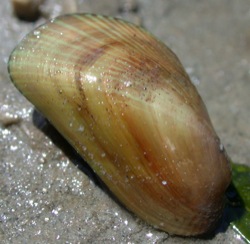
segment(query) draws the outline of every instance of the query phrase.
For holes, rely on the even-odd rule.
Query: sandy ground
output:
[[[42,10],[45,17],[39,18],[36,22],[30,23],[18,20],[13,14],[10,2],[6,0],[0,7],[0,30],[0,148],[0,243],[7,243],[242,243],[230,227],[220,226],[215,236],[206,239],[171,237],[166,233],[158,231],[141,221],[117,204],[100,184],[93,173],[88,167],[53,129],[44,118],[34,111],[34,107],[14,88],[9,79],[7,69],[8,57],[11,51],[24,35],[38,25],[44,22],[46,18],[69,12],[92,12],[120,16],[141,24],[166,43],[177,54],[196,85],[206,104],[215,128],[233,161],[250,165],[250,128],[249,123],[250,109],[250,7],[249,0],[226,1],[222,0],[199,1],[195,0],[172,0],[168,1],[158,0],[117,1],[109,0],[47,1]]]

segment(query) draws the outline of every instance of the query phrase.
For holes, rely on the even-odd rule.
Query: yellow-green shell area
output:
[[[199,235],[212,229],[220,217],[224,202],[224,193],[230,181],[231,174],[227,156],[212,126],[204,104],[176,56],[171,50],[144,29],[124,21],[108,17],[85,14],[76,14],[56,18],[34,30],[18,45],[11,55],[9,62],[9,71],[12,81],[22,94],[36,106],[71,144],[88,163],[124,206],[149,223],[171,234],[184,235]]]

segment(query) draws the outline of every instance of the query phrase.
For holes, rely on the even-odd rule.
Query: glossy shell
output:
[[[144,29],[123,21],[108,17],[83,14],[77,14],[57,18],[38,28],[28,35],[16,48],[11,55],[9,62],[9,73],[14,84],[50,121],[76,149],[115,195],[127,208],[152,225],[171,234],[186,235],[199,235],[212,229],[220,217],[224,202],[224,193],[230,181],[230,168],[226,154],[212,126],[203,102],[175,54],[167,47]]]

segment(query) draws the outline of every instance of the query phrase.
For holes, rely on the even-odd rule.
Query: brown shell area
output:
[[[197,235],[210,230],[219,219],[223,206],[224,193],[230,181],[230,169],[226,155],[212,126],[205,107],[199,95],[189,79],[178,59],[173,52],[144,29],[123,21],[107,17],[83,14],[76,14],[57,18],[33,31],[19,44],[10,57],[9,72],[14,84],[52,123],[77,150],[116,196],[125,206],[146,221],[167,232],[180,235]]]

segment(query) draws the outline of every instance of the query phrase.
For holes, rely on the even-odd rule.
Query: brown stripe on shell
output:
[[[173,83],[168,85],[173,86],[172,90],[178,94],[179,94],[180,98],[185,97],[189,97],[187,96],[193,92],[188,90],[186,92],[183,88],[183,84],[178,85],[178,81],[181,80],[185,81],[188,80],[186,73],[183,77],[175,77],[175,71],[171,69],[174,65],[166,65],[165,61],[162,65],[161,65],[160,58],[161,57],[155,56],[158,49],[162,49],[160,50],[168,53],[161,55],[164,57],[168,57],[170,52],[171,56],[175,55],[163,45],[159,45],[159,43],[153,37],[149,39],[150,35],[143,35],[144,39],[140,38],[137,38],[134,43],[138,44],[134,46],[132,41],[128,42],[130,36],[138,37],[131,32],[131,28],[134,32],[138,31],[138,27],[132,26],[129,25],[125,30],[123,35],[116,35],[116,34],[120,28],[127,25],[121,21],[117,23],[110,23],[109,18],[107,21],[107,25],[102,24],[99,28],[98,24],[101,21],[95,21],[95,25],[92,25],[87,28],[84,24],[78,23],[79,27],[81,27],[84,32],[88,33],[88,29],[91,27],[97,28],[92,31],[91,35],[95,37],[91,39],[92,41],[90,47],[105,42],[102,42],[103,38],[106,42],[105,36],[105,31],[110,30],[113,36],[109,35],[108,34],[106,38],[111,38],[116,39],[123,38],[120,42],[124,42],[124,48],[130,49],[133,48],[137,48],[137,51],[133,49],[135,53],[134,57],[143,50],[147,50],[147,52],[143,52],[144,56],[151,55],[149,60],[157,60],[157,64],[160,65],[163,67],[168,67],[170,70],[167,73],[172,74],[169,79],[173,79]],[[84,42],[84,38],[76,38],[77,43],[72,43],[71,46],[78,45],[76,44],[81,43],[80,46],[87,46],[88,41]],[[61,22],[65,22],[70,19],[68,17],[63,21],[60,19],[51,24],[56,24]],[[72,24],[69,20],[67,25],[71,24],[76,26],[77,20],[72,18]],[[135,63],[132,59],[130,65],[136,65],[136,61]],[[104,29],[100,30],[101,26],[103,29],[105,25],[107,30]],[[88,20],[93,22],[93,17]],[[117,47],[111,45],[112,49]],[[191,99],[187,99],[183,102],[189,101]],[[191,102],[191,106],[195,108],[195,104],[193,106]],[[176,65],[176,67],[180,66],[182,69],[181,65]],[[97,42],[95,41],[98,40],[97,44],[92,43]],[[162,88],[166,85],[163,83]],[[198,103],[201,102],[199,98]],[[85,23],[89,24],[86,20]],[[145,34],[149,34],[146,31]],[[183,93],[179,93],[180,90]],[[172,58],[170,61],[173,62]],[[154,55],[152,59],[152,54]],[[126,61],[129,62],[129,60]]]

